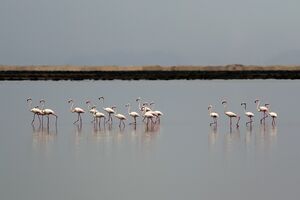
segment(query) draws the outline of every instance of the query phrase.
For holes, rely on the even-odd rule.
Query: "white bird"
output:
[[[126,120],[126,117],[122,114],[118,113],[118,114],[113,115],[120,120],[119,127],[121,127],[121,124],[122,122],[125,128],[125,126],[124,120]],[[112,108],[116,108],[114,105]]]
[[[100,127],[101,119],[102,117],[104,120],[104,124],[105,126],[105,121],[106,117],[105,114],[104,114],[101,112],[97,111],[93,114],[94,118],[94,122],[95,120],[97,124],[97,120],[99,119],[99,125]]]
[[[272,124],[273,126],[276,125],[275,118],[277,118],[277,116],[278,116],[276,112],[270,112],[270,104],[265,104],[266,107],[268,107],[268,113],[272,118]]]
[[[250,121],[246,122],[246,127],[250,122],[250,126],[253,121],[252,119],[254,116],[254,114],[252,112],[246,111],[246,104],[247,103],[243,102],[242,101],[241,106],[244,106],[245,114],[248,118],[249,116]]]
[[[41,109],[39,109],[39,106],[32,107],[32,98],[28,98],[27,100],[27,104],[28,102],[30,113],[31,111],[34,115],[33,116],[32,124],[33,124],[35,120],[35,116],[37,115],[40,123],[41,123],[41,119],[40,119],[39,115],[43,115],[43,113]]]
[[[106,123],[109,121],[111,121],[112,124],[113,120],[111,115],[115,113],[115,112],[112,107],[103,107],[103,110],[107,112],[108,114],[108,121],[107,119]],[[103,99],[103,104],[104,102],[104,97],[103,96],[98,98],[99,100]],[[114,105],[113,107],[115,107]]]
[[[88,109],[91,114],[93,114],[98,111],[96,108],[96,106],[92,106],[91,103],[91,101],[89,100],[87,100],[86,103],[88,105]]]
[[[128,107],[128,112],[129,116],[133,117],[134,120],[135,121],[129,124],[136,124],[136,118],[140,116],[137,112],[131,111],[130,110],[131,107],[129,103],[124,106]]]
[[[210,127],[213,123],[214,124],[217,126],[217,118],[219,118],[219,114],[215,112],[212,112],[212,107],[214,106],[210,105],[208,106],[209,116],[213,118],[214,122],[210,123]]]
[[[152,123],[154,123],[153,120],[154,116],[152,112],[150,111],[147,112],[144,112],[143,117],[144,115],[144,119],[147,118],[147,123],[146,123],[148,127],[149,121],[150,119]]]
[[[47,125],[49,128],[49,116],[51,115],[55,116],[56,120],[55,124],[57,125],[57,119],[58,117],[52,109],[44,108],[45,104],[45,100],[43,99],[41,99],[40,102],[42,105],[42,111],[43,115],[46,115],[47,117]]]
[[[239,126],[240,117],[236,114],[234,112],[228,111],[227,110],[227,101],[225,100],[223,100],[222,103],[224,106],[224,111],[225,115],[227,115],[230,119],[230,127],[232,127],[232,118],[236,118],[238,119],[236,125],[238,128]]]
[[[154,106],[151,105],[154,105],[154,102],[151,102],[150,104],[150,108],[156,117],[156,121],[157,119],[160,124],[160,117],[164,115],[163,114],[161,111],[157,110],[154,110],[153,112]]]
[[[95,122],[95,113],[99,111],[97,110],[95,105],[93,106],[91,105],[91,101],[89,100],[87,100],[86,103],[88,107],[89,113],[91,113],[93,117],[93,121],[92,119],[91,123]]]
[[[148,104],[147,102],[143,103],[143,106],[141,106],[141,97],[139,97],[135,100],[138,102],[138,106],[140,111],[142,112],[146,111],[145,112],[152,110],[150,108],[145,105],[149,105]]]
[[[71,103],[70,111],[73,113],[77,113],[78,115],[78,119],[74,122],[72,123],[74,124],[79,121],[80,121],[80,124],[82,124],[82,121],[81,114],[86,112],[81,108],[77,107],[73,108],[74,106],[74,102],[71,98],[69,101],[68,99],[68,103]]]
[[[261,124],[264,119],[268,117],[267,112],[268,114],[268,108],[265,106],[259,106],[260,104],[260,100],[256,99],[255,102],[256,105],[257,103],[257,108],[258,112],[263,112],[263,116],[260,120],[260,122]]]

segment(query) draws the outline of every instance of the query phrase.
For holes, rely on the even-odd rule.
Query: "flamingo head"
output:
[[[222,100],[222,104],[227,104],[227,101],[226,100]]]
[[[125,107],[129,107],[131,105],[129,103],[125,105]]]
[[[267,107],[271,104],[268,103],[266,103],[265,106]]]
[[[42,99],[40,101],[41,104],[42,102],[45,103],[45,101],[46,100]]]
[[[91,103],[91,101],[89,100],[87,100],[86,103],[87,104]]]
[[[26,98],[28,99],[25,101],[29,102],[27,101],[32,101],[32,98]]]
[[[99,100],[103,99],[104,101],[104,97],[102,96],[98,98]]]
[[[154,102],[150,102],[149,106],[150,105],[156,104]]]
[[[257,100],[256,98],[255,103],[259,102],[258,98]]]
[[[242,107],[244,105],[245,110],[246,108],[246,104],[247,103],[243,102],[241,104]]]
[[[110,108],[113,109],[117,108],[115,105]]]
[[[141,97],[139,97],[135,100],[138,101],[142,100],[141,99]]]
[[[69,99],[68,102],[69,103],[73,102],[73,100],[71,99]]]
[[[209,105],[208,108],[208,110],[212,108],[212,105]]]

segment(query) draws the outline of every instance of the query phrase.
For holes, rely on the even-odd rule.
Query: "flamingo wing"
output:
[[[230,111],[225,112],[226,115],[230,117],[236,117],[238,116],[234,113]]]
[[[254,117],[254,114],[251,112],[245,112],[245,115],[249,117]]]

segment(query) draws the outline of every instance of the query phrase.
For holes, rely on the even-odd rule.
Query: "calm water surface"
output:
[[[232,200],[249,199],[297,199],[300,195],[300,170],[299,144],[300,140],[299,127],[299,93],[300,81],[283,80],[203,81],[91,81],[73,82],[69,81],[49,82],[0,82],[1,102],[0,163],[0,197],[5,200],[16,199],[28,200],[39,199],[47,200],[60,199],[182,199],[228,199]],[[73,98],[78,106],[86,108],[85,100],[90,99],[99,107],[117,104],[119,113],[126,113],[125,103],[133,104],[133,109],[137,110],[135,99],[138,95],[149,101],[155,101],[155,108],[165,113],[160,125],[147,130],[141,120],[135,128],[126,124],[125,129],[119,129],[115,119],[113,127],[94,130],[90,122],[91,117],[87,112],[83,117],[83,125],[81,129],[71,123],[76,120],[76,115],[69,112],[68,98]],[[47,100],[46,105],[56,111],[59,116],[57,130],[52,123],[49,131],[40,129],[38,125],[31,126],[32,114],[27,110],[26,97],[32,97],[35,105],[41,97]],[[271,104],[271,109],[279,114],[277,127],[272,127],[268,119],[264,126],[257,123],[260,116],[255,110],[254,101],[257,97]],[[228,126],[228,119],[224,116],[221,101],[223,97],[227,97],[229,109],[242,115],[240,129],[233,128],[231,132]],[[255,121],[251,130],[245,127],[245,118],[240,104],[243,100],[248,103],[248,110],[255,113]],[[218,130],[211,128],[207,108],[210,103],[220,115]],[[96,99],[101,96],[106,96],[104,105]]]

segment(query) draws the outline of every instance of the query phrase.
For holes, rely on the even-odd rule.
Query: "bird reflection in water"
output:
[[[33,123],[32,126],[32,136],[33,146],[34,148],[38,148],[40,151],[40,148],[46,145],[50,142],[54,141],[54,140],[57,136],[57,128],[56,128],[53,130],[49,129],[49,127],[45,128],[40,125],[36,127]]]
[[[255,129],[251,126],[246,127],[246,129],[241,132],[239,128],[233,129],[222,137],[219,137],[223,135],[219,133],[215,127],[211,128],[208,135],[209,149],[211,151],[216,149],[220,149],[220,151],[227,154],[237,152],[241,152],[246,151],[246,153],[251,153],[254,149],[256,153],[264,152],[268,152],[273,149],[276,145],[277,141],[277,126],[270,125],[266,123],[261,123],[259,128]],[[222,142],[218,142],[221,138]]]
[[[260,153],[260,151],[267,152],[271,150],[273,146],[276,146],[277,136],[277,127],[272,125],[272,126],[267,125],[269,124],[262,124],[259,129],[259,132],[256,133],[255,142],[256,148]]]
[[[238,128],[237,127],[234,131],[230,130],[230,132],[226,134],[225,133],[224,140],[224,148],[226,153],[229,153],[233,151],[233,149],[241,143],[240,129]]]
[[[217,142],[219,138],[219,134],[217,128],[217,126],[211,126],[211,130],[209,134],[208,135],[208,139],[209,143],[208,148],[209,146],[209,151],[211,152],[215,149],[217,148]]]

